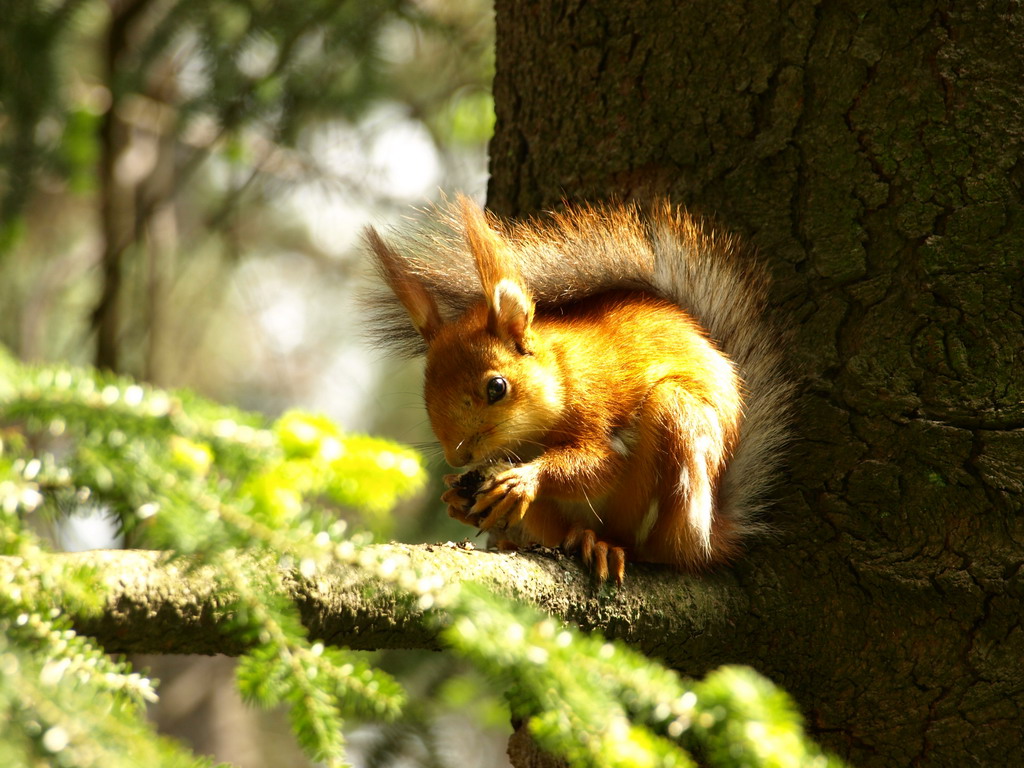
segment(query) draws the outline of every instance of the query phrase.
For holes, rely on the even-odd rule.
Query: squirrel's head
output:
[[[561,385],[539,338],[529,348],[492,330],[491,307],[482,302],[455,321],[443,326],[428,346],[425,385],[425,400],[432,427],[442,446],[448,463],[456,467],[477,465],[500,459],[517,463],[537,457],[543,447],[541,439],[562,413]]]
[[[466,197],[459,200],[468,246],[472,253],[481,285],[481,300],[454,321],[444,322],[434,298],[417,276],[403,269],[401,259],[371,230],[369,240],[387,281],[427,344],[425,399],[431,425],[442,446],[448,463],[455,467],[484,464],[498,459],[519,462],[533,458],[543,449],[540,440],[561,414],[561,385],[543,342],[533,330],[535,304],[508,254],[508,245],[488,224],[482,211]]]

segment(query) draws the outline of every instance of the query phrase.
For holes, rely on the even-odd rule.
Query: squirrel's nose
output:
[[[467,447],[460,444],[455,446],[444,446],[444,453],[446,461],[451,467],[456,468],[462,467],[472,462],[473,458],[473,452]]]

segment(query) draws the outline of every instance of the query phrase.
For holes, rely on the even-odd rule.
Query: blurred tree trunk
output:
[[[772,519],[778,531],[735,568],[750,608],[680,671],[694,675],[725,661],[749,663],[794,693],[816,735],[858,766],[999,765],[1024,749],[1024,637],[1019,618],[1024,608],[1024,196],[1024,10],[1019,3],[984,3],[969,10],[947,3],[753,4],[719,0],[681,4],[659,0],[533,3],[497,0],[496,134],[491,147],[490,207],[504,215],[524,215],[566,200],[669,195],[756,243],[775,277],[774,298],[794,331],[790,363],[803,388],[788,474]]]
[[[178,82],[173,59],[165,57],[151,66],[138,94],[125,89],[124,80],[133,75],[126,64],[139,45],[140,33],[135,28],[152,4],[152,0],[110,0],[111,13],[104,46],[105,84],[112,98],[100,125],[99,200],[102,281],[100,294],[91,319],[96,338],[95,366],[117,372],[129,372],[156,384],[162,383],[161,355],[166,321],[166,305],[177,244],[176,212],[173,199],[179,182],[176,160],[178,141],[175,129]],[[129,258],[136,259],[135,273],[143,274],[144,290],[130,290]],[[126,346],[144,348],[136,365],[127,361]],[[127,304],[132,297],[144,305],[136,308]]]
[[[111,95],[110,105],[103,117],[100,129],[100,229],[103,240],[101,258],[102,282],[101,294],[93,313],[93,326],[97,336],[95,365],[99,368],[117,372],[122,367],[119,351],[121,328],[120,308],[125,256],[136,235],[134,186],[129,179],[131,172],[128,153],[131,143],[131,129],[124,119],[124,90],[121,84],[123,60],[132,46],[131,25],[150,5],[151,0],[109,0],[110,17],[103,54],[105,84]]]

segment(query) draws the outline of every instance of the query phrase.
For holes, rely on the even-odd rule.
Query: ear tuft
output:
[[[430,294],[422,280],[416,275],[409,261],[388,245],[372,227],[368,227],[364,234],[367,243],[375,255],[378,271],[408,313],[414,326],[428,344],[436,334],[443,324],[436,302]]]
[[[490,227],[483,211],[470,199],[460,194],[458,204],[464,221],[467,244],[474,259],[488,309],[488,331],[503,341],[512,345],[523,355],[530,352],[530,331],[535,305],[511,257],[512,250],[502,237]]]

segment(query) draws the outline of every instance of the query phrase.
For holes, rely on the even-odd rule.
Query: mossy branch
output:
[[[714,626],[735,620],[744,602],[741,590],[726,576],[697,581],[661,568],[633,566],[623,587],[597,589],[583,569],[571,558],[543,553],[496,553],[449,545],[387,545],[368,547],[374,557],[392,557],[409,565],[423,578],[442,576],[447,583],[477,582],[504,596],[515,598],[587,629],[601,629],[605,635],[630,642],[676,666],[695,656],[694,644]],[[30,562],[18,557],[0,557],[0,581],[17,569],[88,566],[97,570],[109,591],[103,596],[104,610],[94,615],[70,615],[77,630],[94,637],[108,652],[157,653],[241,654],[246,648],[229,630],[230,618],[211,569],[188,557],[170,558],[166,552],[142,550],[101,550],[78,553],[40,554]],[[292,571],[282,579],[291,599],[295,600],[313,639],[357,649],[414,648],[439,649],[437,622],[425,621],[425,609],[404,591],[374,575],[374,569],[338,567],[335,571],[306,578]]]

